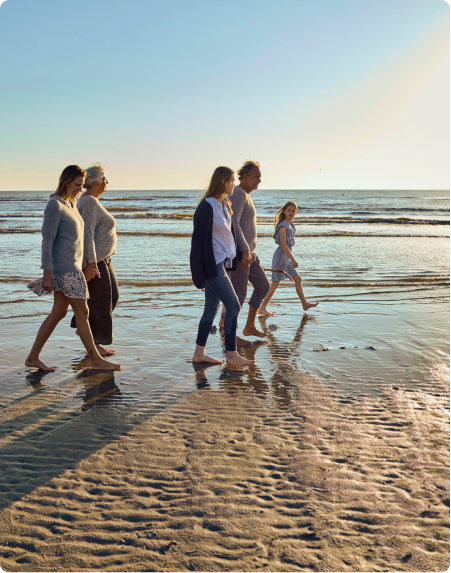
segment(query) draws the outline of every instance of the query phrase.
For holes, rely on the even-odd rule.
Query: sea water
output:
[[[108,191],[100,200],[117,219],[117,254],[111,259],[120,285],[120,301],[114,313],[115,361],[122,363],[122,372],[108,375],[107,406],[127,406],[174,394],[175,389],[202,387],[252,391],[277,407],[286,407],[292,396],[286,373],[293,371],[308,372],[341,390],[345,398],[376,397],[384,385],[440,392],[440,380],[449,363],[449,193],[444,191],[363,191],[255,190],[252,195],[257,211],[258,233],[257,253],[263,266],[269,269],[275,248],[273,219],[276,211],[290,199],[298,204],[296,244],[293,249],[307,299],[320,305],[304,314],[292,282],[283,281],[267,308],[276,315],[258,319],[257,326],[270,332],[267,342],[257,341],[241,353],[257,361],[255,366],[240,371],[222,366],[193,368],[191,360],[205,295],[192,285],[189,262],[192,216],[203,192],[190,191]],[[52,296],[37,297],[26,288],[27,283],[40,276],[40,226],[49,192],[0,192],[0,392],[11,395],[54,384],[87,367],[81,343],[69,326],[71,312],[60,324],[42,352],[43,361],[58,368],[56,373],[41,377],[22,366],[37,331],[51,307]],[[210,335],[206,351],[214,357],[225,359],[219,328]],[[89,403],[91,393],[82,386],[71,399]],[[244,326],[247,309],[246,302],[239,318],[239,335]]]

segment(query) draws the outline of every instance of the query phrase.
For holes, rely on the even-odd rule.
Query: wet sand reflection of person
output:
[[[292,400],[290,377],[298,368],[294,359],[300,354],[296,351],[301,345],[305,327],[308,322],[318,320],[305,312],[291,342],[279,342],[273,333],[268,331],[266,323],[267,317],[263,316],[258,317],[263,329],[268,332],[267,340],[255,343],[250,347],[243,350],[246,358],[254,361],[257,350],[264,345],[269,351],[276,370],[269,379],[255,363],[246,370],[223,367],[219,379],[221,388],[233,392],[239,390],[251,390],[253,394],[263,398],[267,398],[271,386],[277,408],[286,409]],[[199,365],[200,369],[195,367],[197,388],[210,388],[205,365]]]
[[[113,371],[107,371],[99,372],[89,370],[82,373],[78,378],[83,384],[85,391],[83,399],[82,411],[87,411],[106,399],[121,394],[120,388],[116,385]]]
[[[301,322],[296,331],[291,343],[282,343],[278,342],[273,333],[268,331],[269,344],[267,346],[270,352],[273,362],[277,365],[277,370],[272,377],[270,382],[273,388],[273,392],[280,407],[287,408],[292,399],[290,391],[291,387],[289,378],[298,368],[295,362],[296,357],[299,355],[296,351],[301,345],[305,326],[310,321],[316,321],[316,317],[310,315],[305,313],[302,318]],[[260,316],[259,321],[263,323],[261,327],[267,329],[266,324],[267,316]]]

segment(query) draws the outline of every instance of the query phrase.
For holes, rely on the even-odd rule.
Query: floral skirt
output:
[[[66,273],[64,274],[52,275],[52,292],[61,292],[69,298],[80,299],[89,299],[89,293],[87,283],[83,271],[76,271],[74,272]],[[42,288],[42,276],[26,286],[39,296],[50,293]]]

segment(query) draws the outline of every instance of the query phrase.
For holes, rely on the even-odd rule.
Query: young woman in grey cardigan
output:
[[[82,269],[84,223],[76,207],[76,198],[82,190],[86,174],[83,169],[74,164],[65,168],[61,174],[57,190],[50,198],[45,209],[42,230],[42,262],[43,276],[27,286],[37,295],[54,292],[54,303],[51,313],[42,323],[25,365],[47,371],[54,371],[55,368],[47,367],[40,359],[41,350],[57,325],[66,315],[70,303],[77,318],[79,335],[91,360],[93,369],[118,370],[121,366],[104,360],[99,354],[95,345],[89,325],[87,300],[89,296],[86,282]]]
[[[116,253],[116,219],[100,204],[99,197],[106,192],[108,182],[105,175],[105,166],[100,163],[96,163],[85,169],[87,174],[84,186],[87,190],[78,201],[77,206],[79,212],[84,221],[84,246],[83,271],[88,282],[89,297],[88,301],[90,326],[97,349],[101,355],[105,356],[115,354],[114,350],[105,348],[101,345],[111,345],[113,341],[113,334],[112,313],[117,304],[119,297],[119,290],[117,281],[110,258]],[[71,320],[71,327],[76,328],[77,324],[75,316]]]

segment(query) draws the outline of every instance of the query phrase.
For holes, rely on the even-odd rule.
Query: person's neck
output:
[[[253,189],[251,188],[246,184],[242,182],[240,182],[240,185],[243,190],[247,193],[249,194],[251,193]]]
[[[62,197],[62,198],[65,203],[69,203],[71,206],[75,199],[74,197],[73,199],[70,195],[66,195]]]
[[[90,188],[86,190],[85,194],[93,197],[98,199],[102,193],[100,190],[100,192],[92,188]]]
[[[294,219],[290,219],[286,217],[285,217],[284,221],[285,220],[290,226],[291,224],[293,220]]]
[[[214,198],[216,199],[218,203],[222,205],[224,199],[226,195],[227,194],[224,194],[219,197]]]

